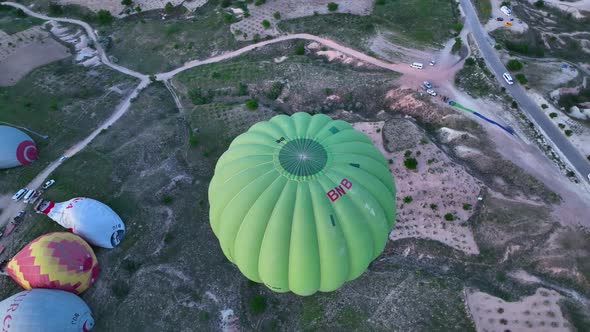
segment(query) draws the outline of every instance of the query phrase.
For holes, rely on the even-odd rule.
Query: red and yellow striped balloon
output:
[[[40,288],[59,289],[78,294],[82,293],[92,285],[99,272],[98,261],[91,247],[80,237],[70,233],[56,232],[40,236],[28,244],[9,261],[5,270],[15,281],[25,289]]]

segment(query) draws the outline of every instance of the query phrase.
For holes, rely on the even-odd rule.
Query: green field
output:
[[[23,12],[12,7],[9,7],[4,5],[0,5],[0,30],[10,35],[27,29],[32,27],[43,23],[43,21],[39,19],[33,18],[27,15]]]
[[[128,77],[103,66],[88,68],[71,64],[71,59],[69,58],[34,70],[14,86],[8,87],[0,87],[0,121],[27,128],[50,137],[46,140],[34,135],[30,134],[37,144],[39,151],[39,159],[31,165],[0,171],[0,193],[11,192],[29,181],[50,162],[57,159],[67,148],[90,133],[100,122],[108,117],[133,86],[134,81]],[[121,93],[109,89],[116,86]]]
[[[383,4],[376,4],[372,14],[367,16],[358,16],[345,14],[320,15],[284,21],[279,25],[282,30],[293,33],[302,32],[326,36],[343,42],[360,49],[367,49],[368,44],[377,32],[383,33],[386,38],[393,42],[416,47],[433,46],[440,46],[452,37],[457,22],[458,12],[457,5],[454,1],[444,0],[385,0]]]
[[[325,113],[338,109],[362,112],[380,107],[383,101],[381,97],[400,75],[394,72],[374,68],[350,66],[335,62],[329,62],[323,58],[307,55],[295,55],[296,46],[303,42],[285,42],[250,53],[224,62],[197,67],[182,73],[175,78],[181,90],[185,95],[183,99],[190,109],[194,103],[205,104],[216,102],[233,104],[242,103],[247,99],[252,98],[278,112],[288,112],[303,111],[313,113],[321,112]],[[339,95],[337,102],[326,100],[329,95]],[[194,92],[199,91],[204,100],[195,100]],[[283,56],[288,56],[283,62],[277,63],[272,60]]]
[[[148,12],[115,21],[110,25],[100,27],[100,33],[111,38],[113,43],[108,52],[117,58],[119,64],[141,72],[149,74],[171,70],[190,60],[207,58],[216,53],[239,48],[248,44],[235,40],[230,30],[231,22],[226,20],[222,12],[218,11],[218,1],[211,1],[190,15],[194,18],[187,19],[184,14],[162,21],[158,12]]]

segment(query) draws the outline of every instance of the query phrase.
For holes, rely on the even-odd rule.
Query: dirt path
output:
[[[27,15],[49,21],[64,22],[79,25],[85,29],[86,33],[92,40],[97,51],[100,56],[102,63],[118,71],[127,75],[133,76],[141,80],[148,79],[148,76],[134,71],[130,69],[112,63],[98,41],[96,33],[88,23],[79,20],[67,18],[59,18],[51,17],[31,11],[30,9],[23,5],[12,2],[2,2],[0,5],[5,5],[17,8],[23,10]]]
[[[225,53],[221,55],[202,60],[195,60],[187,62],[183,66],[169,72],[157,74],[156,76],[158,80],[167,80],[184,71],[199,66],[219,62],[230,59],[265,46],[291,40],[302,40],[313,41],[338,51],[348,56],[353,57],[362,61],[384,69],[395,71],[405,75],[410,75],[420,79],[425,79],[430,78],[435,70],[444,73],[448,71],[437,67],[425,66],[423,70],[412,69],[409,64],[399,63],[390,63],[373,57],[345,46],[341,45],[334,41],[329,39],[309,34],[291,34],[281,36],[271,40],[268,40],[253,44],[237,50]]]

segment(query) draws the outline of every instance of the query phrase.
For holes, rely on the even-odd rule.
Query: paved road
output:
[[[586,181],[590,180],[586,177],[590,174],[590,163],[570,142],[562,131],[555,126],[550,118],[546,116],[537,104],[530,98],[519,84],[509,85],[503,80],[502,75],[507,70],[494,49],[487,40],[487,34],[483,29],[476,12],[470,0],[459,0],[466,16],[466,26],[470,29],[483,57],[493,72],[495,76],[519,105],[521,109],[531,117],[544,133],[546,138],[550,140],[553,144],[569,162],[569,163]]]

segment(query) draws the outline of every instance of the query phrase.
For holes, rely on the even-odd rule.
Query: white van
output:
[[[28,189],[24,188],[23,188],[18,191],[12,196],[12,200],[17,201],[21,199],[28,191]]]
[[[500,10],[506,15],[510,17],[512,12],[511,9],[506,6],[501,6]]]
[[[512,78],[510,74],[509,73],[505,73],[504,72],[503,77],[508,84],[511,85],[514,83]]]
[[[421,63],[415,62],[411,64],[411,67],[417,69],[421,69],[423,68],[423,64]]]
[[[30,190],[24,197],[24,201],[25,203],[29,203],[29,201],[34,194],[35,194],[35,190]]]

